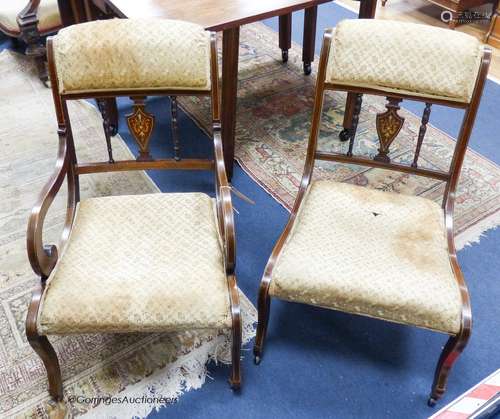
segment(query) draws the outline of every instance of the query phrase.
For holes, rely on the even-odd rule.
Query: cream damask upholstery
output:
[[[90,22],[71,26],[61,30],[53,40],[54,54],[60,93],[95,92],[110,90],[155,89],[183,89],[193,91],[210,91],[210,32],[206,31],[200,26],[189,22],[161,19],[113,19]]]
[[[0,0],[0,29],[2,28],[11,33],[18,33],[20,30],[17,21],[17,17],[21,11],[25,8],[28,3],[28,0]],[[59,28],[62,24],[59,12],[57,0],[41,0],[38,10],[37,16],[39,21],[38,26],[38,30],[42,33],[47,33]]]
[[[302,204],[291,232],[273,270],[269,293],[282,299],[310,304],[450,333],[457,333],[460,328],[462,304],[460,292],[452,271],[447,250],[443,210],[435,202],[422,198],[379,191],[353,185],[328,181],[317,181],[312,183]]]
[[[40,334],[61,334],[95,332],[143,332],[231,327],[230,300],[212,198],[202,193],[159,194],[84,199],[78,206],[76,219],[67,245],[48,281],[42,300],[37,327]]]
[[[463,33],[420,24],[372,19],[346,20],[339,23],[334,31],[328,63],[326,81],[332,83],[374,88],[389,92],[399,92],[421,96],[428,96],[468,103],[471,98],[484,48],[478,39]]]

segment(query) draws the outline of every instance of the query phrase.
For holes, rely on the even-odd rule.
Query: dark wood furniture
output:
[[[477,7],[487,4],[492,3],[493,7],[493,11],[495,11],[498,4],[498,0],[427,0],[430,2],[440,7],[449,12],[449,16],[448,25],[450,29],[454,29],[458,25],[462,23],[466,23],[468,22],[463,22],[460,20],[467,20],[465,13],[471,9]],[[382,6],[386,6],[387,0],[382,0]]]
[[[48,26],[40,27],[40,23],[38,14],[41,0],[29,0],[24,8],[20,10],[17,16],[17,22],[18,28],[14,29],[0,24],[0,31],[13,38],[22,40],[27,46],[25,53],[35,59],[36,64],[40,80],[46,84],[48,77],[46,66],[46,53],[44,44],[42,38],[47,35],[55,32],[62,26],[59,24]]]
[[[489,29],[485,36],[484,42],[489,44],[496,48],[500,48],[500,19],[498,18],[500,14],[500,2],[497,2],[497,6],[494,11],[491,19]]]
[[[45,216],[66,178],[68,192],[66,222],[61,239],[61,247],[66,244],[76,217],[76,208],[80,200],[79,177],[86,174],[120,171],[158,169],[213,170],[215,175],[215,203],[219,233],[223,246],[222,250],[225,274],[227,280],[232,322],[232,367],[230,382],[233,389],[239,389],[241,382],[240,368],[241,326],[239,296],[235,274],[235,231],[231,193],[225,170],[221,136],[218,69],[216,35],[212,32],[210,42],[210,73],[211,90],[151,90],[127,89],[103,91],[84,91],[60,93],[58,83],[57,70],[54,60],[53,41],[50,37],[47,42],[49,71],[58,125],[59,147],[55,170],[42,192],[30,215],[27,232],[27,249],[30,262],[34,271],[40,278],[39,288],[34,292],[28,311],[26,322],[26,333],[29,343],[41,358],[48,373],[49,391],[52,397],[57,400],[62,400],[63,395],[61,374],[57,355],[47,337],[39,334],[37,323],[42,296],[48,279],[55,267],[60,253],[55,244],[43,244],[43,227]],[[174,159],[156,159],[150,154],[149,140],[154,124],[154,115],[148,113],[145,108],[144,99],[149,95],[193,95],[210,97],[213,125],[214,159],[180,159],[177,151]],[[108,161],[96,162],[79,162],[77,159],[68,110],[67,102],[76,99],[95,99],[100,100],[119,96],[130,97],[134,102],[134,112],[126,118],[130,132],[139,146],[139,154],[135,160],[116,161],[113,156],[108,131],[104,128],[108,150]],[[175,140],[177,127],[173,118],[174,147],[179,147]],[[171,111],[175,113],[175,102]]]
[[[261,362],[269,319],[271,298],[269,291],[274,269],[291,234],[311,183],[316,160],[352,164],[397,171],[439,180],[445,183],[444,194],[442,204],[449,262],[460,293],[461,301],[461,320],[459,333],[451,335],[442,352],[437,365],[428,404],[432,406],[440,399],[445,391],[449,372],[466,345],[470,336],[472,323],[470,301],[467,287],[458,263],[454,242],[453,215],[455,200],[455,194],[470,135],[479,105],[491,58],[491,49],[485,49],[470,102],[466,103],[429,97],[390,93],[372,88],[341,84],[331,84],[326,81],[326,72],[332,37],[332,30],[326,30],[320,59],[311,129],[304,171],[298,194],[287,224],[276,244],[266,266],[260,287],[258,301],[258,313],[259,319],[254,351],[256,365]],[[450,166],[448,171],[430,169],[419,166],[418,161],[432,104],[444,105],[465,110],[464,117]],[[355,95],[355,108],[348,150],[346,153],[325,152],[318,150],[318,138],[325,91],[339,91],[350,92]],[[353,152],[353,148],[363,93],[367,94],[387,97],[387,111],[377,114],[377,131],[380,145],[377,153],[374,157],[356,156]],[[390,145],[398,134],[404,120],[398,113],[400,103],[403,99],[417,101],[426,103],[413,158],[411,163],[395,162],[389,157]],[[335,246],[335,237],[331,236],[331,245]]]
[[[236,125],[239,37],[241,25],[251,23],[275,16],[280,16],[280,30],[279,45],[282,51],[282,58],[286,63],[291,42],[291,13],[298,10],[305,10],[303,60],[305,73],[309,74],[311,70],[311,63],[314,59],[317,6],[332,0],[278,0],[253,2],[245,0],[149,0],[140,2],[133,0],[58,0],[64,26],[93,19],[113,16],[134,18],[141,17],[156,17],[190,21],[199,24],[209,30],[222,32],[222,135],[226,168],[230,180],[233,170],[235,130]],[[361,0],[359,16],[363,18],[371,18],[375,15],[376,0]],[[116,106],[112,101],[108,101],[107,117],[110,118],[109,124],[114,133],[117,129],[117,117]],[[345,127],[349,128],[351,124],[354,97],[350,95],[346,108]]]

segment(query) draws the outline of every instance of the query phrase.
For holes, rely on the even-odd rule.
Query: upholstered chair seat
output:
[[[416,325],[448,333],[457,333],[460,328],[462,303],[459,288],[452,271],[447,248],[443,209],[439,205],[428,199],[373,190],[359,186],[329,181],[317,181],[312,183],[302,204],[293,228],[274,267],[269,293],[282,299],[326,307],[401,323]]]
[[[334,29],[326,76],[326,82],[337,84],[371,88],[391,93],[412,95],[467,103],[471,99],[483,53],[483,47],[480,41],[474,37],[457,31],[449,31],[426,25],[384,20],[366,20],[359,22],[352,20],[344,20]]]
[[[193,91],[210,91],[210,34],[198,25],[182,21],[158,19],[113,19],[104,21],[96,21],[72,26],[62,29],[54,40],[54,58],[58,71],[59,90],[61,94],[74,93],[81,91],[91,92],[129,90],[156,90],[173,89]]]
[[[19,34],[20,30],[17,20],[19,13],[25,8],[28,3],[28,0],[4,0],[0,2],[0,29],[11,35]],[[38,21],[38,31],[41,33],[48,33],[52,32],[61,26],[61,20],[59,12],[57,0],[41,0],[37,13]]]
[[[77,207],[77,213],[67,246],[47,282],[40,307],[37,328],[41,334],[60,334],[98,332],[143,332],[216,328],[231,328],[231,319],[229,295],[213,200],[208,195],[201,193],[158,194],[84,199]]]

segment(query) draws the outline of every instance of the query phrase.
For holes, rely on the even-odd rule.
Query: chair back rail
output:
[[[446,183],[442,206],[450,212],[453,208],[453,200],[469,139],[479,105],[491,58],[491,50],[485,47],[472,97],[470,102],[466,103],[434,97],[391,92],[370,88],[329,83],[325,82],[325,78],[332,40],[332,30],[327,30],[324,36],[318,73],[318,77],[310,137],[303,180],[303,186],[308,186],[311,180],[315,159],[320,160],[359,165],[396,171],[435,179]],[[419,166],[418,162],[433,104],[442,105],[465,110],[461,127],[448,170],[439,170]],[[327,152],[316,149],[320,127],[325,91],[341,91],[356,94],[355,108],[350,131],[348,151],[344,153]],[[364,94],[387,97],[386,111],[376,115],[376,123],[379,146],[377,155],[367,157],[353,154],[356,137],[356,132],[362,100]],[[390,156],[390,145],[395,141],[404,123],[404,118],[399,115],[400,103],[404,100],[420,101],[425,103],[424,109],[412,160],[410,164],[393,161]]]
[[[194,96],[207,96],[211,98],[212,113],[214,129],[220,129],[220,113],[218,81],[217,71],[216,38],[214,33],[211,37],[210,58],[211,90],[161,89],[121,89],[102,91],[84,91],[60,93],[58,83],[57,68],[55,64],[52,38],[47,39],[47,51],[49,72],[59,131],[68,140],[69,163],[77,179],[79,175],[97,173],[136,170],[164,169],[169,170],[215,170],[215,164],[213,159],[192,158],[182,159],[179,154],[179,146],[177,128],[177,111],[175,105],[172,106],[172,130],[174,142],[174,158],[169,159],[161,158],[154,158],[150,153],[150,140],[155,124],[155,116],[146,110],[145,99],[149,96],[171,96],[171,102],[176,104],[176,97],[185,95]],[[113,157],[109,128],[106,124],[105,117],[103,123],[109,161],[87,162],[78,162],[75,150],[67,104],[69,100],[86,99],[94,99],[99,103],[106,99],[116,97],[129,97],[133,102],[133,112],[125,117],[129,131],[139,147],[139,154],[135,160],[128,160],[116,161]]]

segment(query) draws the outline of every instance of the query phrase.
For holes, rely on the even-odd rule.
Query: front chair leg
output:
[[[465,333],[455,336],[451,336],[444,347],[437,364],[433,383],[430,396],[428,400],[428,405],[432,407],[443,395],[446,390],[446,387],[449,373],[452,367],[465,347],[468,341],[470,333]]]
[[[241,355],[242,333],[242,327],[241,312],[239,298],[239,293],[234,276],[231,276],[229,280],[230,286],[230,298],[232,322],[232,348],[231,352],[232,364],[231,375],[229,381],[231,388],[236,391],[240,389],[241,385]]]
[[[49,385],[49,393],[55,401],[61,401],[63,398],[63,388],[60,367],[56,352],[46,336],[39,335],[37,328],[37,319],[41,298],[45,285],[43,282],[41,287],[33,293],[32,299],[29,306],[26,321],[26,334],[28,342],[33,349],[40,357],[44,365],[47,372]],[[53,247],[50,251],[55,251]]]
[[[254,354],[254,364],[259,365],[261,361],[263,353],[263,349],[268,325],[270,310],[269,281],[267,278],[264,278],[261,283],[259,292],[258,305],[258,322],[256,338],[254,348],[253,350]]]
[[[46,369],[49,383],[49,393],[55,401],[61,401],[63,398],[63,390],[61,372],[59,363],[56,352],[46,336],[41,336],[37,334],[31,333],[28,337],[29,344],[42,360]]]

